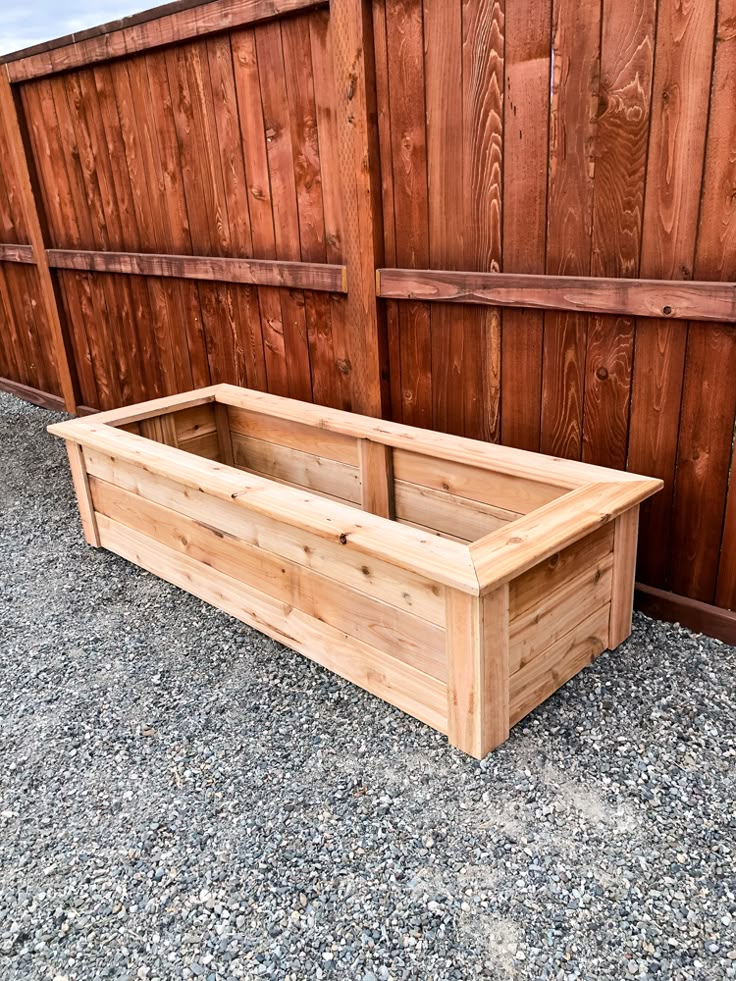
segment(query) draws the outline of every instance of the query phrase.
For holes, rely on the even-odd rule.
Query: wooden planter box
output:
[[[506,739],[510,728],[604,650],[614,648],[630,634],[639,503],[660,489],[661,481],[417,429],[225,385],[221,385],[48,427],[66,441],[85,537],[224,610],[448,735],[451,743],[479,759]]]

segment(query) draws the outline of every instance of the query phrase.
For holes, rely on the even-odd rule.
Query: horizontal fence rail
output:
[[[385,299],[409,299],[433,302],[471,303],[487,305],[621,315],[631,317],[651,317],[736,323],[736,284],[712,282],[680,282],[669,280],[631,280],[619,278],[581,277],[402,269],[378,269],[377,274],[377,294]]]
[[[167,5],[0,58],[0,387],[42,404],[79,411],[102,410],[222,382],[660,478],[665,490],[642,507],[637,579],[640,606],[731,639],[736,601],[736,468],[732,462],[736,411],[736,232],[732,203],[736,42],[729,3],[638,0],[632,6],[593,0],[514,0],[513,4],[408,0],[178,0]]]
[[[342,293],[347,293],[347,273],[346,266],[270,260],[116,252],[48,249],[46,255],[50,268],[170,278],[178,278],[304,289]],[[32,246],[0,244],[0,261],[13,261],[30,264],[35,262]]]

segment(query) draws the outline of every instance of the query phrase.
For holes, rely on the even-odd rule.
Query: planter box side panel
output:
[[[225,502],[90,449],[84,455],[101,545],[224,610],[445,733],[447,722],[447,667],[442,588],[418,576],[360,556],[344,548],[246,510],[236,502]]]
[[[511,581],[509,588],[509,626],[510,722],[514,725],[608,647],[614,563],[614,527],[612,523],[598,529]]]

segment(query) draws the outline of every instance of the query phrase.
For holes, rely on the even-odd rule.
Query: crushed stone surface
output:
[[[211,607],[104,551],[84,545],[62,444],[44,431],[59,416],[0,394],[0,977],[2,981],[136,979],[428,979],[736,979],[736,737],[736,648],[636,615],[632,638],[614,653],[606,653],[512,731],[510,741],[480,764],[452,749],[439,734]]]

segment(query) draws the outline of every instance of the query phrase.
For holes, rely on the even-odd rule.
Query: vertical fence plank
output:
[[[42,305],[51,336],[51,344],[65,406],[69,412],[75,412],[78,398],[76,380],[73,372],[71,347],[61,320],[58,299],[46,257],[44,235],[38,209],[39,204],[34,193],[32,179],[18,114],[20,108],[16,104],[5,66],[0,69],[0,112],[6,131],[11,164],[15,172],[23,207],[27,230],[34,249]]]
[[[463,0],[463,165],[464,205],[463,213],[465,269],[493,271],[501,268],[503,111],[504,69],[504,6],[502,0]],[[498,308],[486,307],[463,309],[464,340],[470,346],[463,385],[465,425],[464,430],[467,435],[494,441],[500,439],[501,313]]]
[[[551,274],[586,275],[590,267],[594,156],[599,79],[600,0],[584,0],[583,4],[569,0],[554,0],[554,71],[551,116],[546,271]],[[576,459],[581,457],[585,366],[588,317],[578,313],[545,313],[541,449],[545,452]]]
[[[389,6],[388,29],[388,65],[393,167],[394,204],[396,233],[396,261],[401,267],[426,268],[429,262],[427,159],[425,116],[425,90],[422,7],[411,0],[399,0]],[[430,311],[427,304],[410,300],[399,305],[400,355],[402,418],[405,423],[430,428],[432,424],[433,403],[432,392],[432,357]]]
[[[385,324],[377,306],[375,291],[375,269],[383,263],[383,232],[380,206],[379,165],[377,152],[375,66],[371,12],[368,0],[331,0],[329,34],[333,51],[342,191],[344,234],[344,256],[348,277],[348,293],[345,309],[350,340],[352,409],[379,417],[382,413],[386,399],[381,377],[387,356]]]
[[[463,151],[462,59],[462,7],[460,3],[440,0],[423,0],[424,55],[427,127],[429,262],[433,269],[462,269],[464,227],[459,217],[463,212],[463,171],[461,158]],[[461,434],[465,431],[463,387],[477,376],[478,364],[468,363],[462,314],[449,305],[433,304],[430,311],[431,321],[432,424],[435,429]],[[448,145],[457,148],[456,154],[447,154]]]
[[[652,124],[650,133],[641,264],[641,276],[680,279],[692,278],[704,151],[714,30],[715,0],[704,0],[696,5],[659,4],[653,92]],[[669,584],[669,548],[672,520],[673,489],[685,359],[686,331],[681,323],[657,320],[638,321],[635,346],[628,469],[663,479],[665,488],[642,506],[638,578],[650,585],[661,587]]]
[[[505,53],[506,75],[503,204],[503,266],[505,272],[544,273],[545,262],[549,104],[551,0],[516,0],[507,5],[505,27]],[[501,387],[501,435],[503,444],[534,451],[540,450],[543,320],[542,311],[506,309],[503,313]]]
[[[732,326],[694,323],[689,326],[674,495],[672,534],[672,586],[675,592],[711,603],[715,598],[736,412],[736,329]],[[736,0],[721,0],[718,7],[712,90],[700,216],[694,270],[695,279],[736,280],[736,228],[732,196],[736,175],[736,121],[733,110],[736,98]]]
[[[599,114],[596,139],[591,275],[612,277],[634,277],[638,276],[650,113],[656,7],[656,0],[637,0],[631,5],[603,4]],[[627,453],[634,330],[634,318],[592,315],[589,321],[585,382],[585,396],[582,455],[584,461],[625,470]]]

